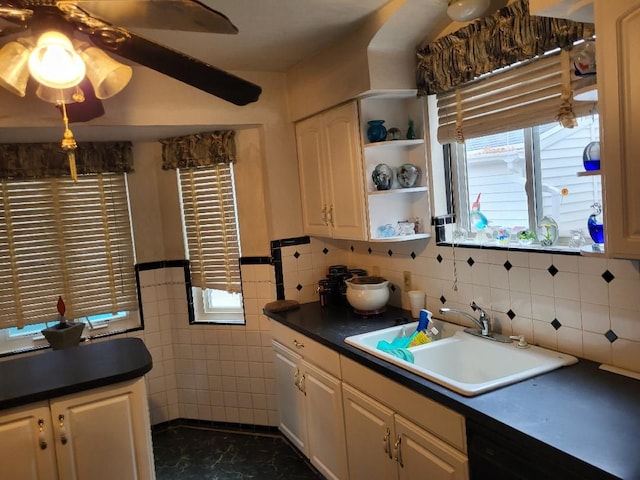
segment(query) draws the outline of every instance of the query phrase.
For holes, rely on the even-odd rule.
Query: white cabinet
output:
[[[53,429],[48,401],[17,408],[2,413],[0,417],[0,449],[3,459],[0,463],[0,478],[4,480],[53,480],[58,478],[53,435]]]
[[[358,110],[356,102],[350,102],[296,123],[296,136],[300,181],[304,232],[309,235],[356,240],[366,240],[365,217],[362,180],[362,160],[359,136]]]
[[[417,478],[426,478],[440,480],[467,480],[469,476],[464,420],[462,416],[403,387],[371,371],[351,360],[342,357],[344,414],[347,440],[350,478],[354,480],[409,480]]]
[[[0,477],[4,480],[48,479],[79,480],[89,479],[94,480],[129,479],[146,480],[155,478],[150,426],[144,380],[140,379],[60,397],[50,401],[4,412],[0,418],[0,445],[4,454],[16,450],[16,455],[6,455],[7,461],[0,462]]]
[[[637,156],[640,151],[640,91],[637,87],[637,80],[640,76],[640,58],[636,50],[640,42],[640,0],[618,0],[614,2],[595,1],[595,15],[597,35],[596,59],[598,74],[598,91],[601,128],[601,148],[602,162],[601,167],[604,178],[606,251],[609,256],[621,258],[640,259],[640,163]]]
[[[278,401],[280,420],[279,428],[310,460],[313,465],[328,479],[348,479],[347,460],[339,361],[338,354],[276,322],[272,322]]]
[[[426,157],[426,146],[424,130],[424,99],[416,98],[415,92],[402,92],[371,96],[360,100],[361,133],[364,147],[364,166],[368,220],[367,231],[370,241],[402,241],[430,237],[430,212],[429,181]],[[386,129],[397,128],[400,132],[400,139],[376,142],[369,142],[367,135],[368,122],[372,120],[384,120]],[[388,190],[377,190],[372,178],[372,174],[377,164],[386,164],[394,171],[393,186]],[[420,181],[414,186],[403,189],[397,178],[398,169],[404,164],[416,165],[421,171]],[[379,228],[389,224],[398,233],[398,222],[412,222],[417,225],[415,234],[389,237],[381,235]],[[416,139],[405,138],[410,119],[413,123]]]

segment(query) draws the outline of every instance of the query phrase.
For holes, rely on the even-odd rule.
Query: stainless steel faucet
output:
[[[439,309],[440,314],[445,314],[449,312],[459,313],[470,320],[480,328],[478,329],[465,328],[465,332],[478,336],[494,340],[505,343],[509,343],[513,340],[508,337],[492,331],[491,319],[488,313],[473,301],[470,305],[473,311],[478,313],[478,318],[465,311],[453,308],[443,307]]]

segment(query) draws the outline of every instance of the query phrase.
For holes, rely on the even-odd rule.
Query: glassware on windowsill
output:
[[[568,246],[574,248],[581,248],[586,243],[582,229],[576,229],[574,230],[570,230],[570,236]]]
[[[587,223],[588,229],[590,236],[595,244],[604,244],[604,226],[602,221],[598,218],[602,211],[601,206],[599,202],[595,202],[591,207],[595,210],[589,217]]]
[[[552,246],[556,244],[558,239],[558,225],[556,221],[550,216],[544,216],[540,221],[537,226],[537,236],[539,241],[542,246]]]

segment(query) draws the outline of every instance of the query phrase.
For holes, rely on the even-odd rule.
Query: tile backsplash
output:
[[[412,288],[427,292],[427,308],[437,316],[440,306],[467,309],[472,300],[491,312],[494,322],[507,334],[522,334],[531,343],[580,357],[634,371],[640,373],[640,267],[638,261],[621,260],[560,254],[439,246],[435,242],[420,240],[398,243],[373,243],[329,240],[312,238],[310,244],[282,247],[282,260],[286,298],[304,303],[318,300],[315,288],[318,280],[325,277],[331,264],[345,264],[352,268],[366,268],[371,273],[377,270],[394,285],[389,303],[409,309],[408,297],[403,290],[403,272],[411,272]],[[466,322],[462,316],[455,321]]]

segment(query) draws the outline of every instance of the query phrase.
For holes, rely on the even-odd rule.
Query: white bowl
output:
[[[345,281],[347,288],[346,295],[348,303],[356,310],[364,312],[371,312],[381,310],[387,304],[389,297],[389,282],[383,278],[379,277],[355,277]]]

